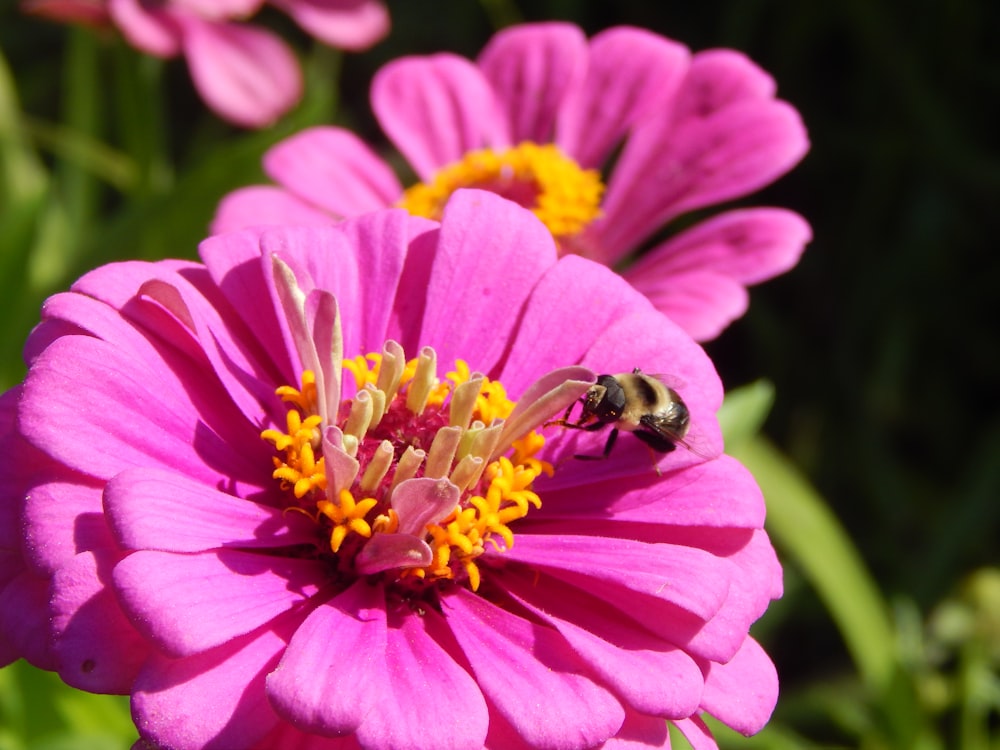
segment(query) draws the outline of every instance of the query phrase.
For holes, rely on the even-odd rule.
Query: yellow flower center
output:
[[[275,446],[273,478],[293,497],[288,508],[312,517],[321,531],[325,555],[336,557],[336,570],[344,571],[367,554],[364,546],[379,535],[404,534],[402,513],[413,514],[413,508],[397,512],[392,498],[406,480],[426,478],[440,482],[455,499],[435,519],[404,532],[425,558],[378,571],[409,593],[444,578],[465,582],[473,590],[478,590],[482,575],[476,560],[490,547],[501,552],[515,544],[511,524],[542,504],[531,485],[541,473],[552,474],[552,465],[535,458],[545,439],[534,430],[512,443],[507,455],[493,456],[505,420],[515,407],[500,383],[472,371],[461,359],[442,381],[437,378],[435,352],[426,347],[420,357],[406,361],[397,345],[396,349],[343,361],[343,367],[353,375],[358,389],[354,398],[341,403],[336,425],[324,425],[318,412],[316,379],[312,371],[303,372],[300,389],[282,385],[276,392],[289,405],[284,428],[265,429],[260,436]],[[336,427],[342,444],[330,454],[330,427]],[[329,472],[330,455],[334,455],[338,469]]]
[[[566,156],[553,144],[541,145],[525,142],[503,152],[486,149],[469,152],[458,162],[442,168],[429,183],[420,183],[407,189],[398,205],[417,215],[439,220],[446,202],[453,192],[460,188],[478,188],[493,191],[529,209],[543,222],[558,242],[563,243],[578,234],[599,216],[604,187],[598,170],[583,170],[576,162]]]

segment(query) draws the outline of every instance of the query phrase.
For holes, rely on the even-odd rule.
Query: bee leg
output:
[[[574,458],[581,460],[604,460],[608,458],[613,448],[618,436],[619,430],[616,428],[611,430],[606,443],[602,455],[575,455]],[[599,423],[598,423],[599,428],[605,426]],[[587,431],[594,431],[592,428]]]

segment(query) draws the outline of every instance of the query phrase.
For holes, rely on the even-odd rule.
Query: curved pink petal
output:
[[[476,683],[425,630],[420,618],[406,613],[388,632],[385,654],[386,663],[391,666],[391,679],[384,680],[377,710],[370,712],[358,729],[357,736],[362,747],[406,748],[410,750],[457,750],[482,747],[489,723],[489,713],[482,693]]]
[[[576,95],[567,97],[558,114],[556,142],[584,168],[600,168],[608,156],[636,121],[646,113],[664,113],[688,68],[690,56],[688,49],[680,44],[643,29],[627,27],[615,27],[601,32],[590,40],[586,78]]]
[[[703,620],[709,620],[718,612],[726,598],[730,587],[727,563],[703,550],[678,545],[654,544],[604,537],[551,536],[542,534],[518,535],[516,545],[504,553],[504,559],[524,563],[535,569],[543,569],[558,578],[590,581],[592,590],[612,592],[623,601],[632,598],[632,608],[663,604],[686,611]]]
[[[729,49],[714,49],[697,52],[692,59],[689,74],[674,103],[673,118],[677,121],[703,118],[730,105],[740,101],[762,101],[774,99],[776,92],[776,84],[772,77],[742,53]]]
[[[59,676],[69,685],[89,692],[127,694],[136,676],[151,651],[150,644],[140,635],[126,618],[108,584],[111,562],[106,560],[102,564],[92,553],[83,553],[55,572],[52,583],[51,610],[54,651],[59,664]]]
[[[377,0],[268,0],[271,4],[280,8],[295,20],[297,24],[314,37],[331,46],[352,51],[361,51],[370,47],[388,34],[390,27],[390,17],[385,4]]]
[[[744,56],[732,51],[721,50],[700,53],[693,58],[690,69],[676,96],[671,117],[649,116],[636,126],[615,167],[604,203],[605,214],[591,230],[599,238],[607,259],[617,259],[661,225],[684,212],[744,195],[767,184],[791,168],[808,151],[808,137],[797,112],[785,102],[774,99],[774,81]]]
[[[510,135],[505,127],[502,112],[488,83],[475,65],[466,59],[454,55],[443,53],[425,57],[406,57],[395,60],[380,69],[373,80],[371,92],[372,107],[384,131],[406,158],[420,179],[427,180],[441,167],[460,160],[467,152],[485,147],[502,147],[510,145]]]
[[[647,268],[639,269],[629,268],[623,274],[653,305],[698,341],[710,341],[719,335],[730,323],[743,315],[749,306],[749,295],[745,286],[729,275],[712,270],[682,270],[660,273]]]
[[[200,750],[204,748],[250,748],[271,731],[280,721],[266,697],[264,683],[266,675],[273,670],[293,631],[295,622],[286,620],[247,636],[232,641],[217,649],[185,658],[175,659],[154,653],[137,678],[132,691],[132,714],[141,737],[148,739],[156,746],[180,750]]]
[[[180,11],[184,11],[206,20],[225,20],[231,18],[245,18],[251,16],[257,12],[263,4],[263,0],[170,0],[169,5]]]
[[[52,574],[81,552],[116,553],[119,549],[102,514],[100,483],[88,478],[78,478],[74,481],[60,481],[54,476],[52,480],[32,486],[24,501],[23,512],[23,547],[26,558],[39,573]],[[72,524],[67,524],[67,518],[75,519]]]
[[[704,680],[701,669],[687,653],[626,619],[599,600],[584,595],[567,596],[565,589],[544,585],[552,579],[537,577],[529,570],[517,571],[504,570],[504,584],[508,592],[538,617],[556,628],[596,675],[636,711],[661,717],[685,717],[697,710]]]
[[[203,385],[191,395],[203,414],[203,421],[230,443],[237,443],[247,430],[257,432],[262,413],[274,405],[273,384],[283,380],[272,359],[245,328],[212,283],[204,268],[189,262],[159,262],[154,264],[137,262],[115,264],[92,271],[72,286],[76,294],[55,296],[46,303],[44,314],[47,322],[60,318],[119,347],[131,350],[138,360],[154,361],[165,360],[177,376],[180,389],[187,377],[198,381]],[[248,454],[243,478],[268,479],[267,475],[250,467],[267,461],[264,445],[256,445],[256,460]],[[218,380],[205,377],[206,364],[210,364]],[[173,345],[174,349],[154,345],[157,337]],[[228,396],[221,398],[212,386],[220,385]],[[205,398],[199,402],[197,394],[205,391]],[[173,355],[182,351],[188,359]],[[98,299],[109,308],[95,304]]]
[[[543,274],[532,291],[519,324],[514,330],[509,356],[499,377],[511,393],[519,393],[530,384],[532,374],[562,367],[579,361],[594,342],[594,337],[608,324],[637,310],[648,310],[648,304],[616,274],[601,265],[574,255],[568,255],[561,258]],[[586,306],[587,315],[580,315],[580,305]]]
[[[676,720],[672,722],[680,731],[693,750],[720,750],[710,730],[702,719],[698,716],[693,716],[686,719]]]
[[[183,554],[145,550],[132,553],[116,565],[113,576],[115,589],[125,611],[138,629],[166,652],[176,656],[186,656],[213,648],[245,634],[296,607],[315,593],[326,577],[322,562],[229,550],[191,554]]]
[[[107,482],[103,497],[105,514],[122,548],[133,550],[149,549],[173,552],[199,552],[221,547],[268,548],[315,542],[316,524],[304,515],[266,506],[216,490],[173,471],[146,467],[126,470]]]
[[[643,715],[634,711],[627,711],[624,723],[618,734],[602,745],[602,750],[652,750],[656,748],[662,748],[669,750],[671,746],[667,722],[658,716]]]
[[[354,734],[341,737],[327,737],[315,734],[307,733],[286,722],[282,721],[269,733],[260,739],[250,750],[362,750]]]
[[[106,479],[131,466],[157,465],[176,469],[208,484],[225,483],[259,470],[233,444],[223,441],[205,425],[205,414],[187,398],[195,380],[179,382],[173,369],[137,358],[134,353],[110,343],[85,336],[67,336],[52,343],[36,360],[25,382],[25,395],[20,412],[21,432],[38,447],[67,465],[93,477]],[[256,448],[258,439],[241,441]],[[205,383],[206,394],[214,395],[209,383]]]
[[[755,640],[748,636],[735,656],[725,664],[710,663],[705,678],[705,688],[702,698],[702,708],[728,726],[748,736],[760,731],[770,718],[778,699],[778,676],[771,660]]]
[[[349,131],[334,127],[313,127],[302,131],[278,143],[265,154],[263,161],[265,171],[269,176],[300,200],[341,217],[353,216],[393,205],[402,197],[402,187],[392,170],[366,143]]]
[[[220,234],[250,227],[289,224],[314,225],[323,225],[331,223],[334,219],[328,214],[318,210],[282,188],[271,186],[258,185],[238,189],[224,196],[217,207],[210,226],[210,234]]]
[[[536,519],[555,519],[561,524],[572,524],[575,533],[585,533],[588,521],[594,523],[596,532],[611,519],[625,528],[646,524],[655,524],[650,533],[657,538],[677,542],[693,537],[695,532],[705,528],[710,538],[717,538],[727,528],[740,530],[742,542],[746,542],[745,530],[762,529],[765,516],[765,504],[760,490],[749,471],[730,456],[722,455],[715,459],[685,468],[668,483],[658,480],[655,475],[627,484],[617,482],[615,488],[581,480],[580,472],[587,468],[583,463],[579,472],[558,471],[552,480],[539,480],[538,487],[544,492],[545,502]],[[705,541],[698,537],[698,547]],[[630,534],[635,539],[638,532]]]
[[[199,252],[213,283],[248,331],[252,331],[269,361],[280,374],[279,384],[294,383],[302,369],[293,348],[289,347],[285,337],[286,331],[279,318],[274,302],[264,305],[263,300],[273,300],[273,291],[265,269],[270,267],[271,261],[262,257],[261,235],[266,229],[249,229],[206,239],[199,245]]]
[[[182,39],[183,49],[195,86],[209,107],[221,117],[240,126],[255,128],[270,125],[289,110],[301,97],[302,80],[298,64],[292,51],[281,39],[265,29],[231,23],[214,23],[189,21],[185,23]]]
[[[437,233],[436,225],[427,220],[411,216],[403,210],[374,213],[344,222],[337,227],[352,245],[366,248],[365,255],[356,261],[363,267],[364,282],[359,287],[361,309],[368,311],[364,317],[353,322],[351,329],[357,334],[345,339],[345,354],[349,356],[381,350],[385,340],[392,339],[411,348],[407,349],[408,356],[416,356],[418,343],[411,341],[404,331],[412,327],[420,315],[409,312],[410,297],[416,297],[422,303],[427,296],[426,274],[430,269],[416,269],[415,262],[420,260],[412,245],[415,237],[425,232]]]
[[[796,164],[808,148],[805,133],[797,111],[783,102],[741,100],[702,119],[689,119],[677,123],[649,118],[635,127],[611,178],[604,206],[604,215],[592,226],[608,258],[616,259],[639,243],[658,227],[685,212],[745,195],[768,184]]]
[[[381,698],[390,679],[386,651],[387,633],[384,590],[358,580],[349,588],[311,612],[296,630],[276,669],[266,677],[266,688],[271,705],[282,717],[304,731],[330,735],[354,732],[372,710],[382,710]]]
[[[626,272],[626,276],[638,289],[641,283],[653,283],[654,278],[699,271],[710,271],[730,277],[742,284],[756,284],[789,270],[797,263],[806,245],[812,238],[811,227],[801,216],[789,210],[778,208],[752,208],[728,211],[699,223],[647,252]],[[690,285],[682,281],[677,286],[684,289]]]
[[[579,27],[567,23],[552,22],[512,26],[495,34],[480,53],[477,62],[482,73],[491,84],[509,125],[511,142],[518,143],[525,141],[547,143],[552,141],[555,124],[563,100],[579,87],[586,71],[587,57],[587,41]]]
[[[556,632],[517,616],[458,587],[453,594],[442,599],[444,615],[485,696],[531,747],[590,748],[618,733],[624,719],[624,710],[612,694],[592,680],[580,659]],[[497,669],[497,654],[504,654],[504,668]]]
[[[58,662],[52,648],[49,629],[50,615],[49,602],[51,581],[24,570],[12,576],[0,590],[0,638],[6,658],[13,656],[22,657],[37,668],[55,671],[58,667]],[[7,560],[5,565],[11,565],[11,561]]]
[[[173,57],[181,52],[181,29],[174,18],[159,6],[150,7],[139,0],[107,0],[107,8],[112,20],[125,37],[129,43],[148,54],[160,57]]]
[[[422,323],[421,342],[437,349],[439,361],[450,363],[462,357],[476,369],[487,372],[504,357],[512,331],[519,321],[521,309],[529,297],[536,279],[549,267],[557,263],[555,246],[548,230],[520,207],[492,193],[476,190],[459,190],[448,202],[427,289],[427,298],[435,303],[427,306]],[[469,305],[469,314],[461,314],[460,307]],[[452,304],[441,304],[446,299]]]

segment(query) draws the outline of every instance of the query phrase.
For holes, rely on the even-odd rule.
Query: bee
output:
[[[656,376],[646,374],[636,367],[631,373],[599,375],[596,381],[578,401],[583,404],[580,416],[576,422],[570,421],[569,417],[575,403],[568,407],[562,418],[546,424],[592,432],[613,426],[601,455],[578,455],[574,458],[585,460],[602,460],[609,456],[621,430],[630,432],[656,452],[665,453],[673,451],[679,444],[686,445],[684,439],[690,428],[690,412],[678,393]]]

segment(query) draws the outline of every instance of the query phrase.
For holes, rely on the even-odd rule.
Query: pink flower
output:
[[[748,307],[746,287],[791,269],[811,236],[810,228],[799,215],[780,208],[744,208],[725,212],[661,241],[654,239],[679,216],[744,196],[770,183],[797,163],[809,146],[798,112],[775,96],[775,81],[740,53],[730,50],[708,50],[693,55],[682,45],[644,30],[622,27],[608,29],[588,41],[577,27],[561,22],[516,26],[496,34],[475,63],[450,54],[403,58],[389,63],[375,77],[371,94],[374,111],[387,135],[410,164],[420,182],[406,190],[388,165],[357,137],[337,127],[308,128],[269,150],[263,168],[278,185],[249,187],[228,195],[219,206],[212,229],[218,232],[267,223],[322,223],[391,204],[435,219],[448,195],[459,186],[491,189],[534,210],[555,235],[562,253],[577,253],[622,270],[627,279],[698,340],[711,339]],[[627,263],[637,251],[649,249],[634,267]]]
[[[711,363],[698,345],[606,267],[575,256],[558,257],[551,235],[530,213],[487,192],[458,191],[437,223],[396,210],[378,211],[335,226],[249,230],[206,240],[202,262],[121,263],[99,268],[48,301],[26,347],[26,381],[0,400],[0,425],[7,438],[0,479],[3,519],[2,655],[23,655],[85,691],[129,693],[141,738],[164,748],[590,748],[613,738],[666,747],[668,719],[700,747],[715,747],[700,716],[707,713],[748,734],[766,723],[776,701],[777,675],[748,629],[781,590],[781,570],[763,527],[764,502],[747,470],[723,454],[715,414],[723,392]],[[636,365],[675,375],[699,449],[656,454],[626,433],[603,462],[572,458],[600,452],[608,434],[542,425],[575,403],[599,372],[626,372]]]
[[[293,51],[277,35],[261,27],[243,23],[263,6],[265,0],[22,0],[25,10],[62,21],[115,26],[134,47],[148,54],[166,58],[184,54],[195,85],[207,105],[222,118],[245,127],[263,127],[274,122],[300,100],[302,84],[300,70]],[[290,16],[309,34],[331,46],[352,50],[366,49],[388,33],[389,14],[381,0],[269,0]]]

